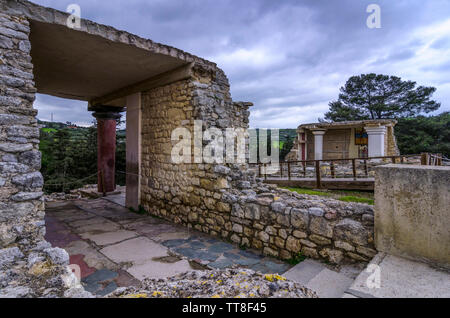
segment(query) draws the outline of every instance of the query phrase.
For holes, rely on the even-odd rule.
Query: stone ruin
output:
[[[192,131],[194,120],[202,120],[206,127],[227,128],[248,128],[249,103],[235,102],[231,99],[228,79],[222,70],[212,63],[180,50],[82,19],[80,29],[71,29],[66,26],[68,14],[23,1],[0,0],[0,29],[0,290],[0,296],[27,297],[83,295],[83,291],[66,267],[69,261],[67,253],[61,249],[52,247],[44,239],[45,231],[43,189],[44,180],[40,172],[39,131],[36,118],[37,112],[33,107],[36,92],[89,101],[89,109],[109,119],[108,114],[127,110],[127,168],[127,203],[131,206],[141,205],[151,214],[232,242],[259,250],[265,254],[287,260],[299,254],[336,263],[347,261],[369,261],[375,254],[373,232],[373,208],[367,205],[343,202],[293,193],[262,182],[246,165],[230,164],[218,165],[198,163],[174,165],[171,161],[171,132],[182,125]],[[76,54],[84,55],[84,59],[78,59]]]

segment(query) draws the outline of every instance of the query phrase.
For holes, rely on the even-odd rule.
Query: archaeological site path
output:
[[[248,268],[265,273],[284,273],[292,266],[273,258],[262,256],[256,252],[240,249],[236,246],[226,242],[150,216],[137,214],[112,201],[120,202],[121,198],[52,202],[46,204],[46,239],[55,247],[63,248],[70,254],[70,263],[80,266],[82,283],[86,290],[98,295],[106,295],[119,287],[136,286],[145,278],[164,278],[188,271],[231,267],[236,266]]]

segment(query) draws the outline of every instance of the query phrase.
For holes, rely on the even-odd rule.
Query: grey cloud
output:
[[[432,68],[428,65],[415,64],[416,53],[427,40],[416,36],[415,32],[421,28],[449,19],[450,3],[443,1],[342,0],[338,1],[312,0],[285,0],[281,1],[265,0],[225,0],[221,1],[201,0],[131,0],[127,1],[61,0],[37,0],[33,2],[64,10],[68,4],[75,2],[81,5],[83,17],[122,29],[156,41],[171,45],[216,62],[224,69],[230,80],[233,99],[255,102],[250,124],[254,127],[274,122],[284,127],[295,127],[303,120],[314,121],[326,111],[328,102],[337,98],[340,88],[351,75],[371,72],[384,73],[403,77],[416,76],[408,79],[415,80],[423,85],[434,85],[439,89],[448,90],[448,86],[439,86],[446,71],[446,64]],[[377,2],[381,7],[382,29],[368,29],[366,25],[366,6]],[[432,44],[434,50],[446,50],[449,43],[443,37]],[[74,115],[82,121],[90,121],[90,114],[86,112]],[[449,109],[448,100],[439,100],[442,104],[442,110]],[[435,96],[447,96],[445,92]],[[415,71],[411,76],[411,67]],[[289,120],[284,119],[288,113]]]

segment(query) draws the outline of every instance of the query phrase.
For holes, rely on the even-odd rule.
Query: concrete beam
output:
[[[125,106],[126,101],[126,97],[137,93],[149,90],[153,88],[163,86],[175,82],[191,78],[192,74],[193,62],[170,71],[157,75],[145,80],[122,88],[98,98],[92,99],[89,103],[89,109],[98,105]]]

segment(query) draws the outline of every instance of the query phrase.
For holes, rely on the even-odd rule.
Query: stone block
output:
[[[299,252],[301,248],[301,244],[299,239],[295,238],[296,237],[289,236],[286,241],[286,249],[292,252],[297,253]]]
[[[323,237],[319,235],[313,234],[312,233],[309,237],[310,240],[315,243],[319,245],[327,245],[331,244],[331,240],[327,238]]]
[[[348,218],[344,219],[337,224],[335,228],[335,239],[354,243],[358,245],[368,245],[368,232],[362,224],[357,221]]]
[[[294,208],[292,209],[291,210],[291,224],[294,228],[298,229],[305,230],[308,228],[309,222],[309,216],[308,211]]]
[[[311,218],[310,224],[309,228],[312,233],[318,234],[327,238],[332,238],[333,236],[333,232],[334,224],[322,217],[321,217],[316,216]]]

